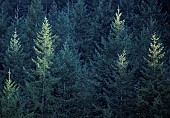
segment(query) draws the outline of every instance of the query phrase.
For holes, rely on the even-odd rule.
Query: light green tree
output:
[[[151,41],[149,51],[148,58],[145,58],[144,56],[145,61],[146,61],[148,66],[147,68],[143,67],[145,71],[142,72],[147,78],[152,79],[160,79],[162,75],[163,67],[163,62],[161,62],[161,61],[164,56],[163,48],[164,50],[164,48],[161,43],[157,42],[159,41],[159,39],[156,35],[155,33],[153,36],[152,34]]]
[[[53,63],[52,61],[54,54],[54,46],[53,44],[54,40],[53,36],[51,32],[51,28],[47,18],[45,17],[43,22],[42,25],[41,31],[37,33],[37,37],[35,41],[35,45],[34,48],[36,55],[36,59],[32,59],[32,60],[35,64],[35,70],[33,70],[30,77],[32,77],[32,78],[31,82],[26,82],[26,87],[27,95],[31,97],[32,98],[31,101],[33,102],[33,106],[29,108],[29,110],[33,110],[35,117],[39,117],[43,118],[48,116],[53,115],[54,111],[54,107],[52,103],[55,101],[52,95],[51,96],[52,89],[52,85],[55,84],[54,80],[51,76],[51,68]]]
[[[143,66],[142,75],[143,73],[142,85],[138,92],[139,92],[137,107],[138,114],[139,116],[137,117],[149,117],[160,118],[164,116],[165,114],[166,108],[164,107],[166,103],[164,103],[163,94],[165,90],[163,74],[163,62],[162,60],[164,56],[164,52],[163,50],[164,48],[160,42],[159,44],[159,37],[156,36],[156,34],[153,34],[151,38],[151,41],[148,56],[146,59],[144,56],[144,60],[146,61],[147,66]]]
[[[21,114],[20,113],[19,102],[20,104],[19,97],[19,88],[17,84],[11,80],[11,73],[9,69],[8,75],[8,79],[6,79],[5,84],[2,95],[1,99],[1,103],[2,117],[5,118],[19,118]]]
[[[21,46],[20,39],[18,36],[16,29],[15,30],[11,38],[10,43],[7,50],[6,51],[4,57],[4,64],[3,62],[4,68],[4,73],[7,73],[8,69],[11,68],[11,73],[12,71],[11,77],[15,79],[16,82],[22,82],[22,80],[24,76],[23,68],[24,64],[24,60],[25,54],[24,56],[23,50]]]

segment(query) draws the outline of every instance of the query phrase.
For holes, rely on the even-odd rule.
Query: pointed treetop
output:
[[[149,66],[150,67],[155,70],[157,67],[157,69],[162,67],[163,63],[160,62],[160,58],[161,60],[164,56],[164,52],[163,54],[162,52],[164,48],[162,45],[163,44],[158,42],[159,38],[159,37],[156,36],[156,33],[154,33],[151,38],[152,42],[150,43],[149,54],[148,55],[149,59],[146,59],[145,57],[145,59],[147,62]]]
[[[10,51],[19,52],[17,51],[21,50],[21,46],[18,36],[16,29],[17,28],[15,28],[14,32],[11,38],[10,43],[9,49]]]
[[[124,24],[125,20],[121,20],[121,17],[122,13],[120,11],[119,5],[116,13],[116,16],[114,20],[114,27],[118,29],[119,30],[124,30]]]

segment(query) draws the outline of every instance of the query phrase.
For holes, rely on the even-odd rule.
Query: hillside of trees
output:
[[[170,118],[170,6],[169,0],[0,0],[0,118]]]

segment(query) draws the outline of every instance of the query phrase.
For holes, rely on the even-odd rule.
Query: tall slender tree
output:
[[[23,36],[22,35],[23,41],[23,43],[25,48],[24,49],[24,53],[25,51],[27,53],[27,57],[28,59],[32,57],[33,56],[35,56],[34,50],[33,49],[34,41],[36,38],[36,34],[39,30],[39,29],[41,26],[43,21],[44,15],[43,7],[42,4],[42,0],[32,0],[30,5],[28,9],[28,12],[27,17],[25,23],[26,21],[25,32]],[[28,61],[27,64],[30,66],[32,66],[32,63]]]
[[[89,12],[87,10],[87,6],[84,0],[78,0],[77,3],[74,4],[72,21],[74,25],[73,30],[74,36],[73,34],[76,44],[77,44],[76,46],[78,50],[78,51],[81,55],[81,59],[85,62],[89,62],[89,58],[90,60],[93,56],[94,45],[93,47],[93,45],[94,43],[92,39],[93,35],[92,36],[93,32],[92,34],[92,28],[90,27],[91,21],[89,17]]]
[[[21,46],[20,38],[18,36],[16,29],[15,30],[11,38],[10,43],[7,50],[6,51],[4,57],[4,64],[3,62],[4,68],[4,73],[8,72],[8,69],[11,68],[11,73],[12,71],[11,77],[15,79],[16,82],[23,82],[24,74],[23,68],[24,66],[24,61],[25,53],[24,55],[23,50]]]
[[[41,31],[38,33],[37,34],[37,39],[36,37],[34,49],[36,54],[36,59],[32,59],[32,60],[35,64],[35,69],[32,74],[32,78],[31,82],[26,82],[26,92],[29,97],[32,98],[33,105],[32,108],[27,108],[30,110],[32,109],[34,113],[35,117],[39,117],[43,118],[46,117],[50,117],[55,113],[54,110],[54,106],[53,102],[55,101],[51,93],[52,93],[52,85],[56,83],[55,82],[53,78],[51,76],[51,69],[53,62],[52,62],[54,54],[54,46],[53,44],[54,40],[51,30],[51,28],[48,22],[48,20],[45,16],[45,18],[42,25]],[[30,101],[26,101],[29,103],[31,100],[30,98]],[[35,111],[38,110],[37,112]]]

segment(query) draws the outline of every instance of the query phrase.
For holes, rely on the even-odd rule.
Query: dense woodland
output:
[[[170,0],[0,0],[0,104],[0,118],[170,118],[170,19]]]

